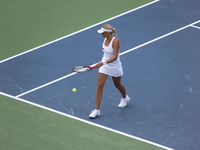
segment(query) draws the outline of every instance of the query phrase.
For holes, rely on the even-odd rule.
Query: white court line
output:
[[[191,26],[198,29],[200,29],[200,27],[193,25]]]
[[[56,42],[63,39],[74,35],[89,29],[101,24],[102,24],[109,21],[122,16],[137,10],[143,8],[147,6],[155,3],[161,0],[155,0],[155,1],[148,3],[139,7],[135,8],[131,10],[121,14],[108,19],[98,23],[90,26],[86,28],[80,30],[71,34],[65,36],[55,40],[42,45],[26,51],[16,55],[8,58],[1,61],[0,62],[1,63],[3,63],[4,62],[12,59],[25,54],[38,49],[48,45]]]
[[[167,150],[174,150],[172,149],[167,147],[150,141],[144,139],[128,134],[127,134],[123,132],[121,132],[117,130],[115,130],[111,128],[101,125],[85,120],[68,114],[52,109],[35,103],[25,100],[21,98],[17,98],[13,96],[0,92],[0,94],[11,98],[17,100],[27,103],[31,105],[33,105],[40,108],[56,113],[73,119],[86,123],[90,125],[92,125],[106,130],[109,131],[122,135],[127,137],[141,141],[158,147],[163,148]]]
[[[145,43],[133,48],[128,50],[121,53],[119,54],[122,55],[123,55],[127,53],[142,47],[149,44],[159,40],[163,38],[173,34],[180,31],[185,29],[191,26],[195,26],[193,25],[200,22],[200,20],[199,20],[195,22],[190,24],[178,29],[168,33],[164,35],[154,39]]]
[[[168,33],[152,40],[142,44],[131,49],[125,51],[119,54],[120,56],[135,50],[142,47],[152,43],[168,36],[180,31],[185,29],[191,26],[192,26],[197,23],[200,22],[200,20],[199,20],[195,22],[190,24],[178,29]],[[65,76],[62,77],[50,82],[35,88],[20,94],[15,97],[20,97],[32,92],[33,92],[37,90],[47,86],[61,80],[69,77],[76,74],[77,73],[73,73],[69,74]]]
[[[73,73],[67,75],[52,81],[45,84],[37,87],[28,91],[25,92],[21,94],[16,96],[16,97],[20,97],[27,94],[42,88],[54,83],[69,77],[74,75],[78,73],[77,72],[73,72]]]

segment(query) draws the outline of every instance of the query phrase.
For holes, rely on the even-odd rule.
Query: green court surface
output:
[[[1,20],[0,25],[0,60],[2,60],[25,51],[46,43],[89,26],[97,23],[152,1],[153,0],[100,0],[73,0],[0,0],[0,16]],[[65,149],[74,150],[84,149],[87,150],[117,149],[132,150],[159,150],[163,149],[114,132],[85,123],[32,105],[1,95],[0,96],[0,150],[67,150]]]
[[[1,140],[0,147],[1,150],[41,150],[62,150],[66,149],[73,150],[81,150],[85,149],[90,150],[96,149],[97,150],[117,150],[121,149],[132,150],[161,150],[161,148],[124,136],[104,129],[93,126],[77,120],[72,119],[50,111],[27,104],[23,102],[11,99],[7,97],[0,95],[1,102],[0,109],[0,116],[1,120],[0,125],[0,135],[1,133],[0,142]]]
[[[102,21],[137,7],[145,4],[153,0],[108,0],[110,1],[102,0],[0,0],[0,19],[1,17],[0,26],[0,60],[4,59],[22,52],[36,47],[69,34]]]

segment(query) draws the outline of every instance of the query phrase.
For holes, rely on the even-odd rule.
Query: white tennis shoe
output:
[[[118,107],[122,108],[126,107],[128,102],[130,101],[130,97],[127,95],[126,94],[126,98],[122,98],[118,106]]]
[[[101,111],[96,109],[94,110],[93,110],[89,116],[91,119],[92,117],[92,119],[97,117],[101,115],[100,112]]]

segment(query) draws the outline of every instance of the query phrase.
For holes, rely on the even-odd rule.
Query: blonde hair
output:
[[[102,26],[104,29],[112,30],[112,34],[116,37],[118,38],[116,29],[111,26],[112,25],[106,24]]]

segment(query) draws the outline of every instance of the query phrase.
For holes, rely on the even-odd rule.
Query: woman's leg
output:
[[[126,98],[126,92],[125,88],[121,83],[121,77],[112,77],[115,87],[119,90],[123,98]]]
[[[108,75],[100,73],[98,75],[98,84],[96,92],[96,109],[99,110],[100,106],[103,93],[104,86],[107,78],[108,76]]]
[[[126,91],[125,88],[121,83],[121,77],[113,77],[113,81],[115,85],[115,86],[120,92],[122,96],[122,98],[118,106],[119,107],[123,108],[127,106],[127,104],[130,100],[130,97],[126,95]]]

